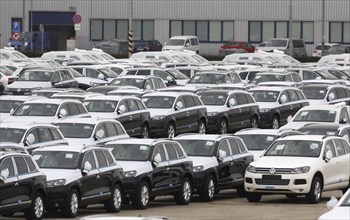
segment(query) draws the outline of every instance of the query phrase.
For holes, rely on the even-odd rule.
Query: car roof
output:
[[[328,139],[332,137],[334,138],[337,136],[333,136],[317,135],[291,135],[293,136],[288,136],[278,139],[281,140],[297,140],[314,141],[323,141]],[[338,138],[340,138],[339,136]]]
[[[6,101],[5,100],[22,101],[26,101],[42,99],[47,99],[46,97],[42,96],[30,96],[14,95],[0,95],[0,100]]]
[[[99,100],[114,101],[121,101],[119,100],[129,98],[134,99],[138,99],[137,97],[133,96],[125,96],[109,95],[99,95],[101,96],[96,96],[87,98],[83,101]],[[115,90],[115,92],[120,92],[119,90]]]
[[[271,87],[263,86],[257,86],[259,87],[255,87],[248,90],[249,91],[275,91],[279,92],[285,90],[286,88],[291,89],[296,89],[292,87],[281,87],[275,86]]]
[[[56,145],[54,146],[49,146],[35,149],[33,152],[33,153],[39,151],[62,151],[75,152],[80,153],[90,149],[101,149],[100,147],[92,146],[86,146],[66,145]]]
[[[184,135],[180,135],[174,138],[174,140],[188,140],[186,139],[195,140],[204,140],[217,141],[223,138],[228,137],[233,137],[233,135],[223,134],[225,135],[213,134],[182,134]]]
[[[324,123],[320,122],[322,123],[313,123],[307,124],[297,130],[300,130],[298,131],[303,130],[301,131],[310,129],[315,130],[338,130],[343,128],[348,127],[350,128],[350,125],[339,124],[331,123]]]
[[[249,95],[251,94],[243,90],[236,90],[220,89],[208,89],[210,90],[206,90],[199,92],[200,94],[213,93],[221,93],[219,94],[226,93],[228,95],[234,94],[237,93],[243,93]]]
[[[174,36],[169,39],[184,39],[193,38],[197,38],[197,36],[189,35],[184,35],[180,36]]]
[[[145,79],[154,77],[156,76],[146,75],[127,75],[123,76],[120,76],[115,79],[119,79],[128,78],[141,79]]]
[[[44,99],[42,100],[31,100],[24,103],[26,104],[35,103],[52,104],[59,104],[57,105],[67,102],[73,102],[81,104],[81,102],[73,99]]]
[[[59,120],[55,122],[54,123],[54,124],[59,123],[65,123],[82,124],[89,124],[94,125],[101,122],[112,122],[121,123],[118,121],[113,119],[103,118],[70,118],[64,118]]]
[[[253,128],[249,128],[247,129],[243,129],[235,133],[234,135],[249,135],[254,134],[273,135],[277,135],[281,132],[277,129],[265,129]]]
[[[159,96],[163,97],[164,96],[175,97],[175,98],[181,95],[190,95],[192,96],[196,94],[189,92],[168,92],[164,91],[166,92],[160,91],[162,92],[156,92],[148,93],[142,96],[144,97],[155,96]]]
[[[114,144],[139,144],[150,145],[154,145],[158,143],[166,141],[169,142],[173,141],[174,140],[166,139],[143,139],[133,138],[130,138],[126,139],[122,139],[114,141],[108,142],[106,145],[106,146]]]
[[[57,127],[51,124],[43,123],[28,123],[22,122],[24,123],[18,122],[2,122],[1,124],[0,122],[0,127],[3,128],[12,128],[23,129],[27,129],[25,130],[35,127],[44,127],[57,128]]]
[[[300,111],[305,110],[336,110],[346,106],[347,105],[308,105],[310,106],[306,106],[300,109]]]

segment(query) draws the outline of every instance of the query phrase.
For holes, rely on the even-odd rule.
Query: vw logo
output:
[[[19,88],[18,87],[17,92],[20,92],[22,90]]]
[[[271,168],[269,172],[271,173],[269,174],[275,174],[276,173],[276,169],[275,168]]]

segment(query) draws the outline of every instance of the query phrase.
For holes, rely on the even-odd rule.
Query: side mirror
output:
[[[29,134],[26,138],[25,141],[25,145],[28,146],[32,145],[35,141],[35,136],[33,134]]]
[[[150,90],[151,89],[151,85],[149,84],[148,83],[145,87],[146,90]]]
[[[287,123],[289,123],[292,119],[293,118],[290,114],[287,119]]]
[[[9,175],[9,171],[7,167],[6,169],[2,170],[0,174],[0,180],[3,181],[8,178]]]
[[[226,151],[220,150],[219,151],[218,159],[221,163],[223,160],[227,155]]]
[[[324,159],[327,163],[333,156],[333,155],[331,151],[329,150],[328,150],[325,155]]]
[[[92,170],[92,166],[90,162],[88,161],[87,161],[84,163],[84,167],[82,172],[83,174],[87,174]]]
[[[58,117],[61,118],[65,117],[67,114],[67,113],[66,109],[61,109],[59,112],[59,113]]]
[[[185,47],[189,47],[190,45],[191,44],[187,43],[186,42]]]
[[[105,76],[101,73],[99,74],[98,75],[98,79],[103,80],[105,80]]]
[[[126,108],[125,105],[121,105],[121,107],[120,105],[117,111],[118,114],[122,114],[122,113],[126,112]]]
[[[58,83],[59,81],[60,80],[56,79],[51,81],[52,85],[54,85]]]
[[[105,133],[104,134],[104,130],[101,129],[97,131],[95,137],[96,140],[99,140],[103,138]]]
[[[179,110],[183,108],[183,103],[180,101],[176,103],[175,110]]]
[[[13,107],[12,109],[11,107],[10,113],[11,117],[13,115],[14,111]]]
[[[167,76],[166,78],[168,82],[173,82],[174,80],[171,76]]]
[[[328,102],[330,100],[334,100],[335,98],[335,94],[333,92],[329,94],[328,97]]]
[[[347,119],[346,118],[342,118],[339,123],[342,124],[346,124],[347,123]]]
[[[161,161],[161,155],[158,153],[157,153],[152,162],[152,164],[155,168]]]
[[[314,79],[319,80],[323,79],[319,76],[318,76]]]
[[[287,102],[287,96],[286,95],[282,95],[280,99],[280,104],[282,104]]]
[[[235,99],[234,98],[230,98],[228,103],[228,107],[233,107],[236,103]]]

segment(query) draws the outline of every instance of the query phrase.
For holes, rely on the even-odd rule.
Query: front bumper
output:
[[[268,128],[272,127],[272,116],[271,111],[267,112],[259,112],[259,124],[258,122],[259,127],[264,128]]]
[[[27,96],[31,95],[32,91],[28,89],[6,89],[4,92],[5,94],[10,95],[27,95]]]
[[[47,187],[47,193],[46,206],[52,209],[61,209],[69,202],[67,201],[66,200],[68,195],[70,191],[69,187],[65,186],[57,186],[55,187]]]
[[[149,133],[151,137],[166,137],[167,135],[167,131],[166,126],[168,125],[164,122],[167,122],[163,119],[161,120],[157,120],[151,119],[150,125],[151,123],[150,131]]]
[[[219,129],[219,125],[220,121],[218,120],[218,116],[207,116],[208,120],[207,123],[207,127],[206,129],[208,133],[218,133]]]
[[[136,193],[136,190],[141,180],[139,178],[135,177],[126,177],[123,179],[124,189],[124,198],[130,200],[131,200],[135,197]]]
[[[273,175],[258,173],[254,173],[246,172],[245,176],[244,185],[247,192],[267,193],[280,194],[286,194],[290,193],[297,194],[305,194],[309,193],[312,180],[312,176],[310,173],[298,174],[277,174]]]
[[[207,172],[203,171],[201,172],[194,172],[193,175],[193,189],[194,193],[199,193],[202,189],[203,191],[204,186],[207,176]]]

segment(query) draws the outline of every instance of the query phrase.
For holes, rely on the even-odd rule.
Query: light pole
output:
[[[322,0],[322,31],[321,29],[322,33],[322,39],[321,52],[321,56],[324,56],[325,48],[325,0]]]
[[[30,12],[31,17],[30,22],[30,28],[31,44],[31,51],[33,51],[33,42],[34,44],[33,39],[33,0],[31,0],[30,3],[30,8],[31,14]]]
[[[133,49],[133,35],[132,31],[133,15],[133,0],[129,0],[130,5],[129,6],[129,23],[128,40],[128,56],[130,57],[132,55]]]
[[[292,0],[289,0],[289,55],[292,56],[293,56],[293,40],[292,42],[293,36],[293,27],[292,10]]]

